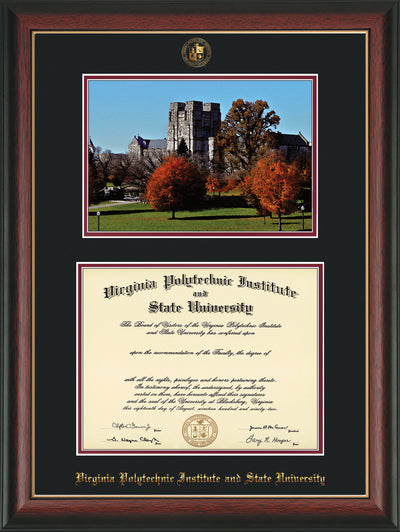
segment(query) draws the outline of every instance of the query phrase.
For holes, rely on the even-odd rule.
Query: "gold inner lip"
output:
[[[366,210],[365,229],[365,294],[366,298],[365,307],[365,326],[366,362],[365,379],[366,399],[365,408],[366,412],[365,463],[365,495],[359,495],[212,495],[216,498],[303,498],[369,498],[369,313],[369,258],[368,254],[369,232],[369,192],[368,188],[369,176],[369,140],[368,136],[369,124],[369,30],[248,30],[244,31],[222,30],[206,30],[202,31],[189,29],[173,31],[145,31],[111,30],[107,31],[71,30],[66,31],[52,30],[32,30],[31,35],[31,70],[32,74],[31,85],[31,131],[32,135],[31,148],[32,182],[31,194],[32,198],[32,257],[32,344],[31,375],[32,426],[31,441],[31,472],[32,476],[31,491],[32,498],[126,498],[144,497],[140,495],[60,495],[46,494],[36,495],[35,490],[35,308],[34,304],[35,298],[35,36],[43,34],[86,34],[90,35],[101,34],[192,34],[250,34],[281,34],[285,35],[298,34],[360,34],[365,36],[365,178],[365,206]],[[206,495],[165,495],[160,494],[145,496],[149,498],[199,498],[210,497]]]

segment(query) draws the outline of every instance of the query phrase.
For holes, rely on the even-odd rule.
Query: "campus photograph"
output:
[[[181,234],[279,236],[315,236],[316,220],[316,122],[316,78],[304,76],[267,76],[208,76],[156,76],[152,78],[144,76],[87,76],[84,103],[84,219],[86,236],[158,234]]]

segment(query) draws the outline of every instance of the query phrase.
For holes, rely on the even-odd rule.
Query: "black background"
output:
[[[365,91],[365,56],[363,35],[332,34],[282,35],[147,34],[137,35],[40,34],[36,36],[36,130],[35,178],[36,200],[36,396],[35,400],[36,454],[36,494],[57,494],[199,494],[296,495],[334,494],[355,495],[365,493]],[[297,456],[215,457],[203,456],[116,456],[76,457],[76,296],[75,265],[77,261],[165,262],[170,261],[220,262],[239,261],[280,262],[325,261],[325,455],[317,457]],[[206,73],[319,74],[318,134],[318,213],[319,239],[295,238],[190,238],[82,239],[82,73]],[[192,485],[185,487],[118,485],[74,486],[75,472],[118,475],[120,471],[141,474],[215,473],[222,477],[226,474],[267,473],[273,476],[277,471],[302,475],[317,473],[326,477],[326,486],[296,484],[276,487],[263,484],[237,485]],[[179,54],[183,43],[194,35],[205,38],[212,47],[212,58],[206,67],[197,70],[185,65]],[[268,94],[260,94],[260,98],[268,100]]]

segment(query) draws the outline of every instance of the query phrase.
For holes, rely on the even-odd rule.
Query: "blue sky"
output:
[[[89,135],[95,145],[116,153],[125,153],[132,138],[138,135],[148,139],[167,138],[168,114],[170,102],[195,100],[220,103],[222,120],[229,110],[233,101],[239,98],[249,101],[260,99],[266,100],[272,109],[280,116],[281,120],[277,129],[283,133],[291,133],[296,134],[300,131],[311,142],[312,82],[305,80],[196,80],[90,80],[88,101],[89,117]]]

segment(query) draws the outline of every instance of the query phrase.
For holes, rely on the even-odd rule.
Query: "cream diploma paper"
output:
[[[231,452],[322,453],[322,367],[321,338],[322,264],[217,265],[210,267],[188,264],[156,265],[78,264],[78,453],[175,452]]]

